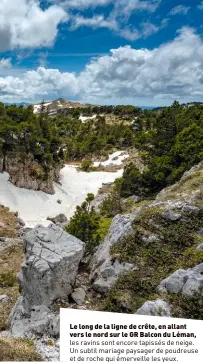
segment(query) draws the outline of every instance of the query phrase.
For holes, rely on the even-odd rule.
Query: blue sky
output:
[[[154,106],[171,104],[175,98],[182,102],[203,100],[203,1],[199,0],[74,0],[14,0],[0,0],[0,100],[12,102],[38,102],[43,99],[49,100],[61,97],[72,100],[103,104],[129,104]]]

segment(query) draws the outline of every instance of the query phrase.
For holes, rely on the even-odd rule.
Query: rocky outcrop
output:
[[[167,302],[160,299],[155,300],[157,301],[148,301],[143,304],[137,311],[135,314],[141,315],[160,316],[165,316],[170,317],[171,315],[172,306]]]
[[[45,170],[34,158],[31,154],[23,157],[20,155],[14,154],[16,155],[11,155],[2,157],[0,161],[0,172],[7,172],[9,175],[9,181],[18,187],[23,188],[30,189],[38,191],[43,191],[49,194],[54,194],[55,192],[53,184],[54,181],[57,182],[59,181],[59,173],[62,165],[54,166],[56,167],[50,166]]]
[[[10,321],[10,327],[12,334],[16,337],[29,337],[36,334],[43,334],[45,331],[52,335],[57,336],[59,332],[59,316],[52,313],[52,306],[55,301],[59,299],[66,299],[72,292],[75,281],[78,271],[79,264],[84,254],[84,244],[83,242],[67,233],[55,225],[51,225],[47,228],[39,225],[29,232],[24,237],[24,242],[25,260],[18,278],[22,292],[21,296],[17,302],[11,314]]]
[[[49,220],[56,225],[63,229],[68,226],[69,222],[70,222],[64,214],[60,214],[55,217],[53,218],[48,217],[47,220]]]
[[[93,279],[96,274],[96,278],[93,283],[93,289],[102,294],[107,293],[115,283],[121,273],[127,272],[133,270],[137,269],[136,268],[133,264],[127,263],[120,263],[118,260],[114,261],[110,259],[103,263],[99,269],[97,269],[93,277]]]
[[[158,287],[158,291],[163,292],[176,293],[180,293],[186,296],[190,297],[203,295],[203,263],[202,263],[192,268],[190,268],[186,270],[182,269],[180,269],[176,271],[171,275],[162,281]]]
[[[84,289],[82,288],[76,288],[72,294],[71,293],[71,297],[77,305],[82,305],[84,303],[86,294]]]
[[[100,246],[93,257],[90,267],[91,267],[91,273],[90,278],[93,284],[93,288],[100,293],[105,293],[111,288],[118,278],[118,277],[122,272],[132,270],[134,267],[134,265],[126,263],[121,263],[116,260],[112,260],[110,253],[110,250],[112,246],[122,240],[123,238],[133,234],[132,223],[136,215],[135,212],[134,214],[124,215],[117,215],[113,220],[109,232],[104,241]]]

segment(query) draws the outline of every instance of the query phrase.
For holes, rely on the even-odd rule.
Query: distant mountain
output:
[[[154,107],[148,106],[140,106],[141,109],[146,110],[150,110],[154,109]]]
[[[31,104],[30,103],[22,102],[18,103],[12,102],[14,103],[4,103],[5,106],[13,105],[27,107]]]
[[[62,98],[56,100],[48,102],[44,102],[44,106],[49,115],[55,115],[58,111],[70,108],[87,108],[92,105],[86,104],[82,104],[78,102],[74,102],[62,99]],[[34,109],[34,113],[37,114],[40,112],[41,104],[41,103],[39,104],[35,104],[33,105]]]

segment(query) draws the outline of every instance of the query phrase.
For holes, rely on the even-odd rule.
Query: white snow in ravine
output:
[[[110,155],[109,156],[108,160],[101,162],[94,162],[94,166],[97,167],[99,167],[99,165],[104,166],[111,166],[109,165],[116,166],[121,166],[124,160],[126,160],[129,156],[128,154],[122,151],[117,151]]]
[[[88,116],[84,116],[80,115],[79,119],[80,119],[82,123],[84,123],[89,120],[95,119],[97,116],[98,115]]]
[[[66,165],[61,171],[61,185],[54,183],[55,195],[50,195],[40,191],[35,191],[17,187],[8,181],[9,175],[6,173],[0,174],[0,204],[10,208],[13,211],[18,211],[19,216],[25,221],[27,227],[33,227],[39,224],[46,226],[51,223],[47,219],[47,217],[54,217],[60,213],[64,213],[69,219],[74,213],[77,205],[80,205],[85,199],[88,193],[93,193],[96,195],[103,182],[104,183],[112,182],[117,178],[122,176],[123,170],[119,170],[117,173],[109,172],[92,172],[88,173],[77,171],[77,167]],[[56,201],[61,200],[61,205]]]
[[[11,211],[18,212],[19,217],[23,219],[27,227],[33,227],[39,224],[46,226],[50,224],[46,217],[54,217],[60,213],[64,213],[69,220],[74,215],[77,205],[80,205],[85,199],[88,193],[97,194],[99,189],[102,185],[104,183],[114,182],[116,178],[122,177],[123,169],[121,169],[116,172],[107,172],[99,171],[86,173],[78,170],[78,167],[70,165],[66,165],[60,172],[60,184],[54,182],[55,194],[51,195],[40,191],[29,190],[24,188],[18,188],[8,181],[9,177],[8,173],[0,173],[0,204],[10,208]],[[130,156],[121,151],[117,151],[110,155],[108,160],[101,163],[106,166],[111,164],[116,165],[122,165],[123,160]],[[61,203],[56,202],[60,199]],[[99,162],[93,164],[101,164]]]

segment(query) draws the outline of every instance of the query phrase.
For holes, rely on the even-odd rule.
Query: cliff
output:
[[[61,163],[55,166],[51,165],[46,168],[39,164],[34,158],[31,154],[26,155],[20,154],[9,154],[0,157],[0,172],[7,172],[9,175],[9,181],[18,187],[23,188],[46,192],[46,193],[50,194],[54,194],[55,192],[53,184],[54,181],[57,182],[59,181],[59,174],[61,167]]]

